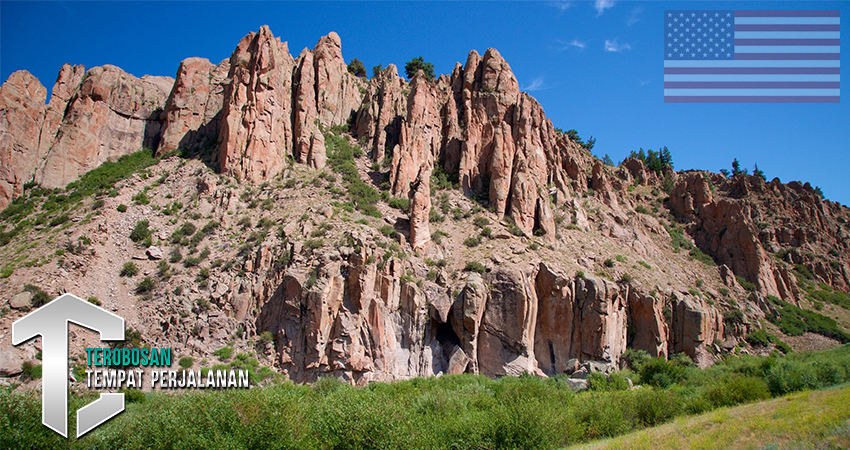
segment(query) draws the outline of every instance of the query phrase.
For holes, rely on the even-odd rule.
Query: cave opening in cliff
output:
[[[460,339],[452,327],[449,323],[438,323],[434,320],[436,327],[436,340],[441,346],[443,359],[448,362],[455,347],[460,347]]]

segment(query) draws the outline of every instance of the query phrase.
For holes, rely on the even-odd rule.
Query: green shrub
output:
[[[408,211],[410,204],[410,199],[405,198],[401,198],[391,197],[387,203],[390,207],[404,211]]]
[[[731,406],[743,403],[766,399],[770,397],[770,393],[767,384],[763,379],[747,376],[740,375],[738,376],[732,376],[718,383],[709,385],[705,390],[705,398],[716,407]]]
[[[117,392],[124,394],[124,398],[127,403],[145,403],[146,399],[146,395],[142,390],[138,389],[121,389]]]
[[[768,314],[767,319],[779,327],[782,332],[790,336],[796,336],[801,335],[808,331],[814,333],[838,340],[839,342],[846,343],[850,342],[850,335],[839,328],[837,324],[833,319],[813,311],[805,310],[790,304],[770,295],[768,299],[776,306],[777,314]]]
[[[42,366],[33,363],[29,361],[22,362],[21,371],[22,369],[22,376],[29,379],[40,379],[42,376]]]
[[[222,361],[226,361],[230,359],[233,353],[233,348],[228,346],[219,349],[213,352],[214,355],[219,357]]]
[[[127,205],[121,204],[119,204],[116,209],[117,209],[117,211],[122,213],[126,212],[128,208]]]
[[[139,269],[135,263],[131,262],[126,262],[122,267],[119,275],[122,277],[133,277],[138,273]]]
[[[138,283],[135,290],[137,294],[144,294],[152,291],[156,284],[154,280],[149,277],[146,277]]]
[[[469,261],[466,265],[464,269],[465,271],[469,271],[476,272],[482,274],[486,273],[486,267],[482,264],[476,261]]]
[[[388,225],[383,225],[379,230],[380,233],[392,239],[397,239],[398,237],[398,233],[392,226]]]
[[[746,290],[750,292],[754,292],[758,289],[756,285],[755,284],[750,282],[741,276],[736,276],[736,279],[739,284]]]
[[[32,305],[37,308],[42,306],[53,300],[45,291],[38,287],[31,284],[27,284],[24,286],[24,290],[30,292],[33,296],[31,300]]]
[[[192,357],[188,356],[184,356],[179,359],[178,363],[181,368],[185,370],[192,368],[193,364],[194,364],[194,360]]]
[[[149,228],[149,221],[145,220],[137,222],[134,227],[129,236],[130,240],[136,243],[140,243],[147,240],[151,237],[152,232]]]
[[[652,358],[641,365],[639,369],[640,378],[642,383],[664,388],[683,380],[686,374],[686,368],[680,365],[673,363],[662,358]]]
[[[481,242],[481,241],[480,237],[476,235],[477,236],[471,236],[467,238],[463,241],[463,244],[468,247],[474,247],[478,246]]]

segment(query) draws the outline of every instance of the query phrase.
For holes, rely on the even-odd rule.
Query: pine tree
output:
[[[425,62],[423,57],[420,56],[407,62],[405,66],[405,71],[408,79],[412,79],[420,69],[422,70],[427,80],[432,80],[435,78],[434,71],[434,65],[429,62]]]
[[[360,78],[365,78],[367,73],[364,64],[357,58],[353,58],[348,65],[348,72],[349,72]]]
[[[735,158],[732,163],[732,175],[735,176],[742,174],[742,172],[740,168],[740,162]]]
[[[756,162],[755,167],[753,173],[753,175],[762,178],[762,180],[766,181],[766,177],[763,171],[761,171],[758,167],[757,163]]]

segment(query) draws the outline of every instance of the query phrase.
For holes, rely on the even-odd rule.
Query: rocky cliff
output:
[[[580,361],[620,364],[627,347],[663,357],[684,352],[702,366],[743,344],[741,338],[776,311],[772,297],[804,308],[815,305],[810,289],[817,283],[831,292],[848,292],[848,208],[819,198],[808,184],[765,182],[757,177],[651,170],[634,157],[609,167],[554,127],[539,103],[521,90],[508,64],[497,51],[471,52],[451,73],[429,81],[422,72],[407,81],[390,65],[369,81],[348,73],[339,36],[332,32],[295,57],[267,27],[243,37],[230,58],[218,64],[191,57],[180,64],[175,78],[134,77],[115,67],[64,66],[45,106],[46,89],[26,71],[16,72],[0,87],[0,205],[30,205],[4,215],[4,251],[12,252],[15,236],[30,236],[31,246],[53,256],[56,226],[83,250],[18,264],[0,289],[6,298],[20,292],[22,285],[53,279],[54,288],[83,290],[125,315],[146,341],[202,357],[230,344],[258,352],[271,365],[298,383],[331,374],[357,383],[469,371],[490,376],[572,373]],[[31,187],[61,188],[104,162],[145,148],[163,159],[149,170],[116,184],[114,192],[58,210]],[[144,219],[155,232],[147,243],[161,247],[139,258],[145,274],[161,280],[139,303],[117,269],[134,252],[144,253],[129,231]],[[193,263],[177,267],[183,252],[207,246]],[[27,307],[19,308],[0,322],[5,327]],[[340,161],[341,148],[354,149],[350,161]],[[825,310],[841,322],[841,307]],[[123,216],[117,205],[135,203]]]

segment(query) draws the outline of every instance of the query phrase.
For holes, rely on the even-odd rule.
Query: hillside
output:
[[[847,426],[850,415],[847,406],[850,395],[850,388],[846,386],[821,391],[803,392],[759,403],[721,409],[698,416],[679,419],[672,423],[641,431],[621,437],[569,448],[586,450],[595,449],[749,449],[770,448],[785,449],[797,448],[842,449],[850,445],[850,431]]]
[[[665,358],[682,352],[705,368],[724,353],[827,348],[850,340],[850,238],[849,209],[821,198],[809,184],[697,171],[680,172],[640,154],[613,167],[597,159],[575,132],[556,129],[536,100],[521,91],[508,63],[493,49],[472,53],[449,74],[430,81],[422,71],[407,82],[392,64],[368,81],[347,71],[340,38],[333,32],[293,58],[286,44],[264,27],[240,40],[231,58],[216,65],[196,57],[181,62],[175,78],[134,77],[115,67],[63,66],[46,106],[46,89],[28,72],[16,72],[0,89],[0,203],[2,272],[0,334],[1,375],[12,376],[37,353],[33,343],[14,350],[7,339],[12,322],[58,292],[73,292],[121,315],[133,330],[127,344],[170,347],[196,365],[234,363],[222,355],[234,350],[298,383],[332,375],[353,384],[468,372],[488,376],[573,373],[582,362],[599,361],[603,371],[619,366],[627,347]],[[96,337],[77,329],[71,343],[73,356]]]

